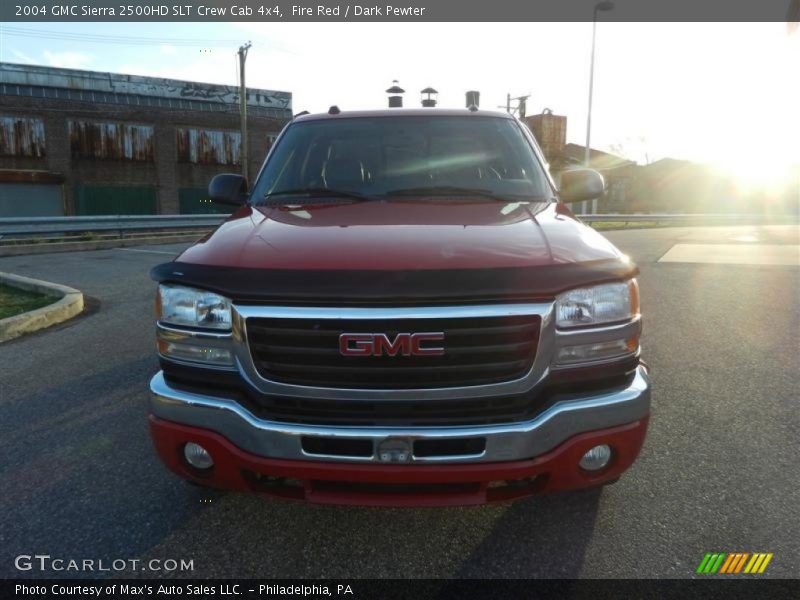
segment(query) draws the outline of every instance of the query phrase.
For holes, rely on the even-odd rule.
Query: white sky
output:
[[[505,95],[531,94],[528,115],[547,107],[568,117],[568,141],[584,144],[592,23],[420,23],[363,23],[87,24],[27,23],[23,26],[70,33],[154,37],[159,41],[149,46],[91,43],[0,34],[0,60],[178,78],[236,85],[235,52],[239,41],[253,40],[248,62],[248,85],[293,92],[295,110],[325,111],[331,103],[346,109],[383,107],[386,103],[384,91],[396,78],[407,91],[406,105],[418,105],[420,89],[430,85],[440,90],[440,106],[463,106],[466,89],[481,90],[481,107],[492,108],[505,103]],[[736,24],[598,23],[592,146],[606,150],[622,144],[624,154],[640,162],[670,156],[756,170],[765,176],[800,161],[800,31],[790,34],[785,23]],[[228,41],[207,51],[168,43],[172,37]]]

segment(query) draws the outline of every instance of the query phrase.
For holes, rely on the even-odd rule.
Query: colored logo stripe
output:
[[[743,572],[752,574],[759,573],[763,573],[767,566],[773,555],[772,553],[759,553],[754,555]]]
[[[773,553],[706,553],[696,571],[699,574],[737,574],[742,572],[746,574],[759,574],[764,572],[767,566],[773,557]]]
[[[696,572],[705,574],[716,573],[723,561],[726,555],[725,553],[707,553]]]
[[[734,553],[728,553],[727,557],[720,570],[720,573],[729,573],[730,566],[734,563],[734,559],[739,556]]]
[[[729,553],[729,558],[719,573],[731,574],[736,573],[740,571],[750,553]]]
[[[710,559],[711,555],[710,553],[706,553],[703,559],[698,567],[696,571],[696,573],[703,573],[705,572],[705,568]]]

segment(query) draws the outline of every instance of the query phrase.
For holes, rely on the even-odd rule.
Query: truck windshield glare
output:
[[[519,201],[540,200],[547,195],[548,188],[545,175],[518,124],[514,120],[492,117],[437,117],[417,116],[311,120],[292,124],[281,138],[255,187],[253,197],[256,203],[270,203],[269,198],[291,190],[333,190],[374,197],[386,196],[400,190],[405,195],[444,196],[450,188],[460,188],[459,195],[470,188],[484,195]]]

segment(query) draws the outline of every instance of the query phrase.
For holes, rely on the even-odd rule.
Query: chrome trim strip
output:
[[[640,366],[629,386],[624,389],[598,394],[589,394],[558,402],[530,421],[500,425],[481,426],[414,428],[390,427],[337,427],[302,425],[261,420],[233,400],[171,389],[160,371],[151,380],[150,411],[157,417],[174,422],[217,432],[245,451],[264,457],[309,460],[302,451],[301,436],[337,437],[372,440],[375,445],[392,438],[400,438],[406,441],[417,439],[447,439],[479,436],[486,438],[486,447],[482,457],[412,457],[413,462],[491,462],[528,459],[550,450],[569,438],[583,432],[607,428],[636,421],[650,413],[650,385],[646,370]],[[329,460],[338,462],[353,462],[353,457],[334,456]]]
[[[156,328],[158,337],[170,341],[180,342],[188,339],[195,340],[201,340],[205,343],[216,346],[222,346],[229,343],[232,339],[232,331],[222,332],[215,332],[196,330],[186,330],[172,327],[157,321]]]
[[[545,312],[550,303],[515,303],[494,305],[472,305],[417,307],[317,307],[295,306],[234,306],[235,311],[245,319],[253,317],[292,319],[371,319],[382,320],[430,318],[494,317],[536,315]]]
[[[413,461],[416,462],[442,463],[453,462],[481,462],[486,454],[485,450],[482,452],[477,454],[436,456],[418,457],[412,453]]]
[[[337,461],[345,458],[350,462],[371,462],[375,460],[375,453],[368,457],[360,456],[351,456],[345,457],[338,455],[318,454],[306,452],[301,447],[300,451],[304,457],[310,460]]]
[[[636,334],[640,334],[642,329],[641,320],[641,315],[636,315],[630,320],[625,322],[612,325],[600,326],[588,328],[574,329],[556,329],[557,336],[565,342],[563,345],[572,345],[586,343],[624,339]]]
[[[517,394],[530,391],[546,377],[553,354],[553,344],[555,337],[554,302],[538,303],[514,303],[495,305],[463,305],[457,306],[365,308],[355,307],[251,306],[233,305],[233,345],[238,367],[243,378],[260,393],[312,399],[336,399],[359,400],[393,399],[400,400],[444,399],[475,398]],[[517,316],[534,315],[541,317],[540,332],[533,365],[526,375],[506,382],[483,385],[441,388],[395,389],[355,389],[320,387],[289,384],[266,379],[256,370],[247,341],[246,323],[248,318],[357,319],[393,320],[407,318],[440,318]]]

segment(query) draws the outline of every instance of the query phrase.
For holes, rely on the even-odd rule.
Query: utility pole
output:
[[[497,108],[505,108],[509,114],[518,114],[519,118],[524,118],[526,115],[526,107],[527,99],[531,97],[530,94],[518,97],[512,97],[509,92],[507,95],[507,102],[505,107],[501,106]],[[517,107],[512,107],[512,101],[517,101]]]
[[[247,123],[247,96],[245,78],[245,63],[248,51],[251,46],[251,42],[249,40],[245,45],[241,46],[238,51],[240,82],[240,105],[241,127],[241,145],[240,158],[242,165],[242,176],[248,180],[248,146]]]

